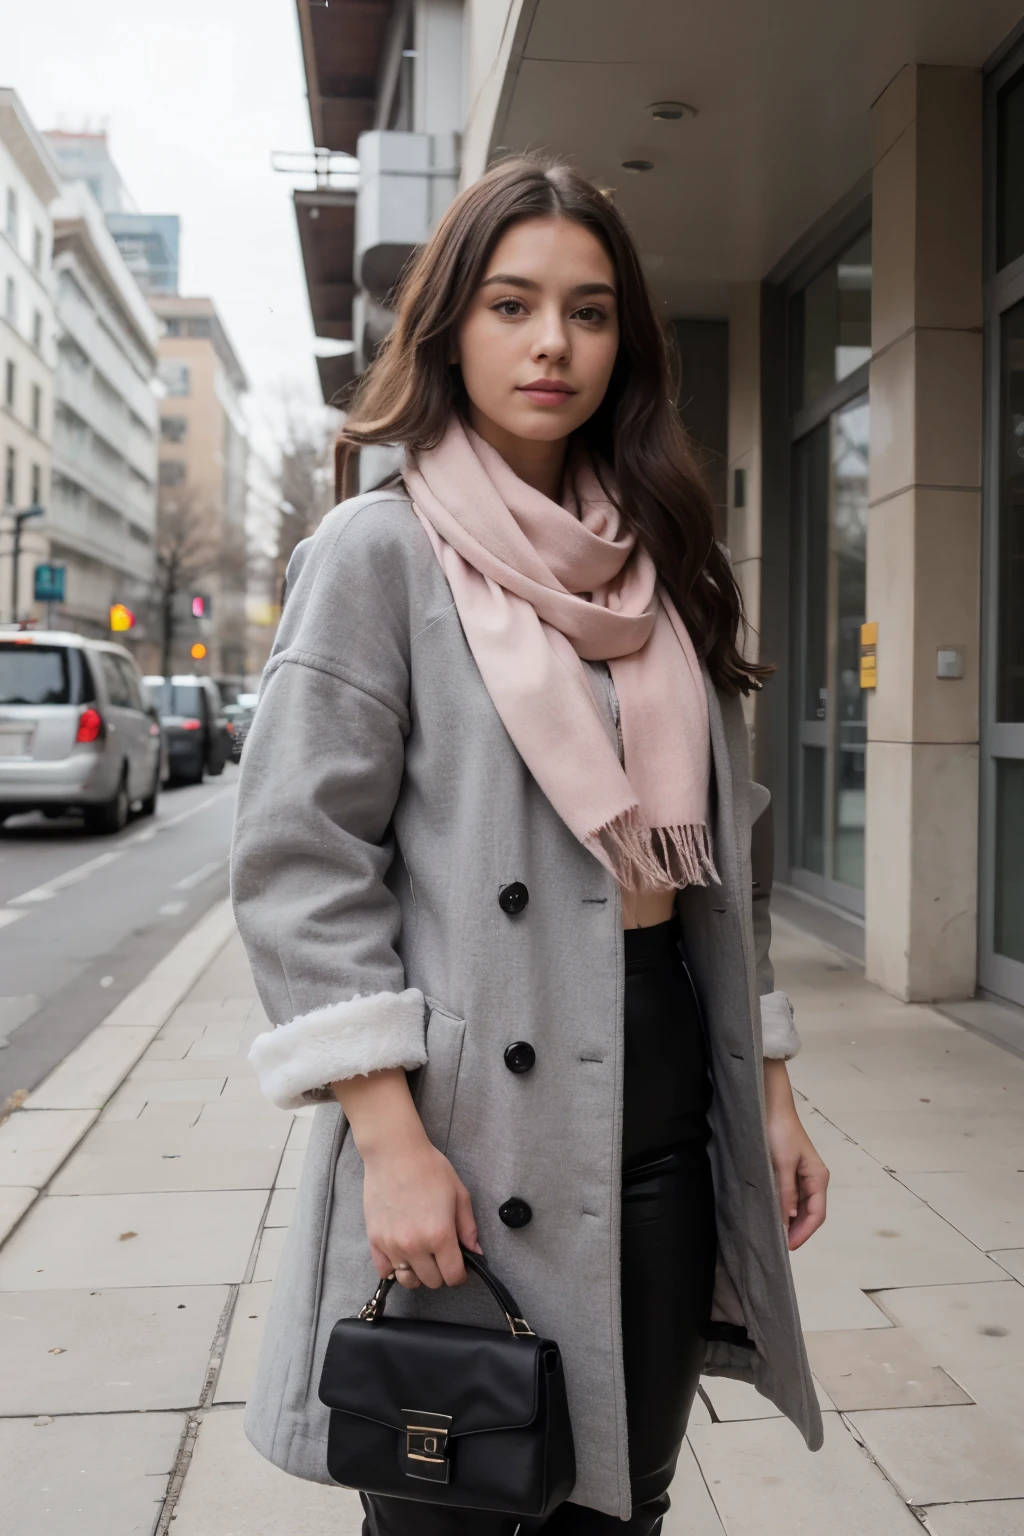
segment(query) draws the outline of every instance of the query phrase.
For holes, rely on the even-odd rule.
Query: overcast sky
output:
[[[38,129],[107,126],[112,153],[128,188],[143,212],[177,212],[182,220],[181,292],[208,295],[214,299],[254,389],[249,411],[259,438],[281,386],[301,391],[313,407],[321,403],[313,359],[313,336],[291,200],[293,180],[270,169],[271,152],[312,146],[294,0],[176,0],[170,7],[147,0],[39,0],[5,7],[0,83],[16,89]]]

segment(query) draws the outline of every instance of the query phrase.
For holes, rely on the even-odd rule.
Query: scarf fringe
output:
[[[610,871],[623,888],[635,890],[645,888],[668,890],[721,883],[714,862],[711,834],[705,823],[650,828],[639,805],[635,805],[587,835],[584,844]]]

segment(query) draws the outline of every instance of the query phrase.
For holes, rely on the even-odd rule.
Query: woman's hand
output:
[[[381,1278],[395,1271],[400,1284],[411,1289],[423,1284],[431,1288],[464,1283],[467,1277],[460,1246],[482,1253],[468,1191],[446,1157],[428,1139],[412,1099],[404,1071],[391,1069],[331,1085],[346,1115],[364,1163],[364,1216],[373,1261]]]
[[[798,1116],[785,1062],[765,1058],[764,1067],[768,1142],[777,1180],[781,1216],[790,1251],[797,1249],[823,1224],[826,1216],[826,1193],[830,1175],[814,1147]]]

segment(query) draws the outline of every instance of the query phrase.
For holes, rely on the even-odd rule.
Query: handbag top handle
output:
[[[535,1337],[534,1332],[521,1314],[518,1304],[509,1291],[489,1267],[483,1257],[461,1246],[462,1254],[466,1267],[480,1278],[503,1311],[514,1337]],[[383,1317],[387,1297],[396,1281],[396,1275],[393,1270],[381,1280],[374,1294],[357,1315],[360,1319],[372,1323]]]

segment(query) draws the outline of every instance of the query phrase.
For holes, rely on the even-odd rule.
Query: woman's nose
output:
[[[569,357],[570,347],[567,329],[560,315],[543,316],[531,350],[534,358],[538,360],[564,361]]]

